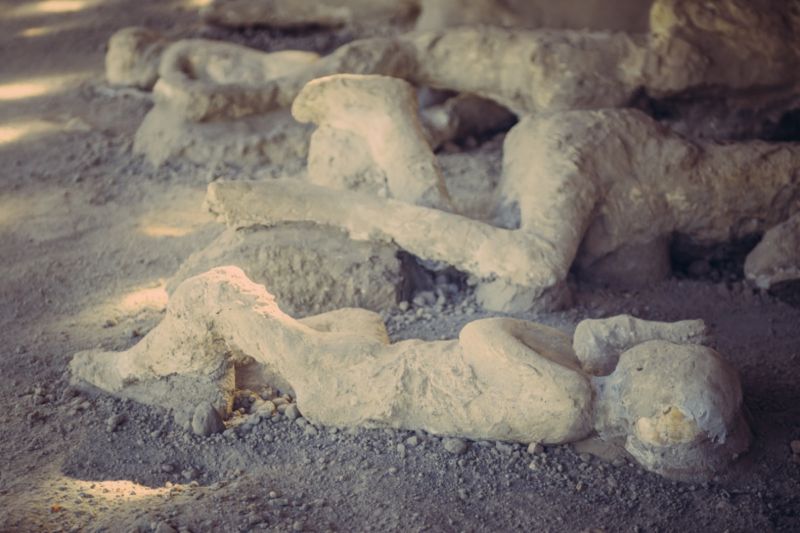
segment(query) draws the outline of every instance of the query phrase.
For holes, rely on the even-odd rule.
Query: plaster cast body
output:
[[[738,426],[742,396],[735,372],[710,348],[657,341],[638,345],[620,356],[620,371],[596,381],[583,371],[566,335],[546,326],[507,318],[477,320],[463,327],[458,340],[429,342],[411,340],[390,344],[378,315],[362,310],[340,310],[299,322],[282,313],[266,289],[249,281],[237,267],[218,268],[184,282],[173,294],[165,319],[137,345],[124,353],[82,352],[71,362],[72,377],[117,395],[180,410],[210,399],[217,408],[228,413],[236,382],[253,381],[253,376],[291,390],[303,415],[313,422],[337,426],[397,427],[472,438],[553,443],[574,441],[589,436],[595,425],[594,412],[601,413],[598,429],[602,434],[628,434],[631,452],[649,469],[682,477],[701,477],[715,471],[747,447],[749,435]],[[643,394],[643,377],[628,374],[631,363],[647,367],[645,383],[660,393]],[[165,385],[182,382],[191,385],[166,392]],[[672,413],[669,425],[658,422],[664,412]],[[689,444],[695,453],[680,453]],[[640,328],[640,341],[649,340]]]
[[[302,51],[266,54],[235,45],[198,39],[179,41],[168,47],[160,64],[154,95],[157,102],[137,136],[137,149],[158,165],[170,157],[183,156],[202,163],[245,161],[246,166],[283,163],[281,153],[304,156],[308,146],[308,129],[284,120],[286,114],[271,114],[288,108],[305,85],[316,78],[342,73],[385,75],[405,79],[416,85],[479,95],[520,115],[565,110],[625,107],[644,94],[666,101],[680,109],[676,126],[699,137],[734,138],[769,129],[787,110],[798,107],[796,72],[800,66],[800,18],[784,3],[773,0],[733,0],[704,4],[688,0],[656,0],[651,8],[649,33],[616,33],[567,30],[525,30],[494,27],[459,27],[353,41],[322,59]],[[128,83],[146,88],[153,84],[152,68],[167,41],[154,34],[148,39],[131,39],[131,30],[124,30],[111,40],[107,76],[114,83]],[[427,135],[435,147],[444,141],[449,128],[432,125]],[[510,13],[527,12],[538,18],[537,6],[510,5]],[[263,10],[267,4],[251,0],[243,10]],[[687,97],[714,103],[714,107],[687,104]],[[238,2],[220,2],[220,9],[236,9]],[[276,70],[279,56],[292,58]],[[585,5],[577,11],[583,15],[593,10]],[[347,169],[363,175],[363,167]],[[553,22],[550,26],[572,27]]]
[[[417,30],[435,30],[451,27],[471,25],[490,25],[533,29],[537,28],[560,29],[624,31],[635,33],[643,33],[647,31],[650,0],[564,0],[557,3],[547,0],[420,0],[421,11],[416,23]]]
[[[657,0],[652,6],[650,33],[633,34],[566,30],[514,30],[495,27],[464,27],[353,41],[311,65],[280,77],[257,75],[261,80],[246,80],[234,72],[228,78],[193,78],[189,73],[203,70],[204,56],[212,56],[219,43],[196,40],[180,42],[170,47],[160,68],[162,82],[155,93],[168,101],[188,120],[199,121],[239,117],[288,107],[306,82],[318,77],[340,73],[387,75],[406,79],[418,85],[471,93],[494,100],[519,114],[557,110],[609,108],[627,105],[641,90],[659,98],[710,92],[714,99],[739,94],[760,95],[760,105],[767,105],[769,99],[788,100],[797,82],[794,74],[800,64],[800,19],[783,4],[772,0],[728,0],[708,6],[685,0]],[[260,53],[239,48],[243,59]],[[750,38],[741,39],[742,31]]]
[[[700,244],[726,242],[764,231],[798,211],[798,148],[792,144],[740,143],[724,145],[688,142],[663,128],[640,112],[627,109],[591,112],[577,111],[523,119],[505,138],[503,171],[494,225],[450,213],[365,194],[324,188],[294,180],[278,180],[261,183],[211,183],[206,204],[233,228],[289,222],[309,222],[341,228],[354,239],[391,242],[421,258],[441,261],[490,282],[477,292],[486,308],[501,310],[525,309],[537,304],[559,302],[558,294],[573,263],[584,272],[630,247],[655,243],[666,248],[670,236],[677,232]]]
[[[157,32],[142,27],[129,27],[118,31],[109,39],[108,48],[105,58],[106,79],[110,84],[134,87],[146,90],[151,90],[158,78],[158,69],[163,51],[170,42]]]
[[[347,184],[352,181],[362,181],[373,194],[395,198],[412,203],[448,210],[452,208],[436,158],[430,148],[417,113],[417,99],[413,88],[401,79],[379,76],[338,75],[318,79],[307,84],[295,100],[292,109],[293,116],[302,123],[312,122],[318,126],[311,139],[308,162],[308,180],[315,184],[337,188],[355,188]],[[362,157],[357,156],[360,146],[367,148]]]
[[[415,9],[415,2],[408,0],[221,0],[213,0],[201,10],[202,17],[208,22],[219,25],[233,27],[267,26],[279,28],[296,28],[310,26],[335,27],[358,22],[365,23],[409,17]]]

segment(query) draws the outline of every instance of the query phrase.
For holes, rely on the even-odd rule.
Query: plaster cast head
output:
[[[449,210],[451,205],[436,158],[430,148],[417,113],[417,99],[415,90],[409,83],[399,78],[371,75],[340,74],[313,80],[304,87],[293,103],[292,114],[299,122],[313,122],[319,127],[312,136],[309,150],[308,171],[309,182],[337,189],[356,189],[417,204]]]
[[[704,346],[693,344],[681,344],[660,340],[654,340],[637,345],[621,354],[616,368],[608,377],[594,377],[596,429],[604,438],[624,438],[626,450],[645,468],[673,478],[696,478],[716,472],[748,448],[750,437],[749,430],[742,414],[742,393],[738,374],[716,351]]]
[[[150,90],[158,79],[158,70],[162,52],[169,43],[162,35],[155,31],[140,27],[129,27],[118,31],[110,38],[105,59],[106,80],[113,85],[128,86],[146,90]]]

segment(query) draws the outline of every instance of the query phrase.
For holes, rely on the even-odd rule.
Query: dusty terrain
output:
[[[643,318],[670,320],[703,318],[716,330],[719,349],[740,369],[755,439],[753,448],[724,475],[705,484],[675,484],[620,458],[609,463],[567,445],[530,453],[522,446],[490,442],[470,443],[464,455],[449,454],[435,436],[393,431],[340,432],[274,417],[208,438],[186,434],[162,411],[69,388],[66,365],[76,351],[90,348],[121,349],[132,345],[160,320],[167,299],[162,286],[190,253],[205,246],[222,230],[200,206],[209,180],[238,176],[237,168],[204,168],[174,164],[155,170],[130,152],[132,135],[150,105],[146,96],[105,87],[102,74],[104,44],[115,29],[139,23],[178,34],[206,34],[273,49],[297,46],[324,52],[352,37],[347,31],[281,34],[253,30],[241,35],[200,29],[192,3],[174,0],[0,1],[0,328],[0,531],[390,531],[797,531],[800,527],[800,462],[791,455],[790,442],[800,437],[800,309],[741,284],[741,262],[719,261],[645,290],[633,292],[578,286],[576,307],[566,312],[525,316],[570,331],[579,319],[627,312]],[[453,338],[464,323],[478,316],[466,291],[442,308],[395,310],[388,318],[392,338]]]

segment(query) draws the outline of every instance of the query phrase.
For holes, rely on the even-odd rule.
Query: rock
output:
[[[757,87],[772,88],[794,83],[800,57],[797,52],[799,19],[790,13],[791,5],[779,0],[721,0],[712,4],[699,4],[692,0],[656,0],[650,13],[650,61],[644,66],[649,94],[662,97],[702,86],[723,88],[729,95],[733,90],[743,91]]]
[[[133,148],[134,153],[144,155],[148,162],[157,167],[169,162],[185,160],[212,169],[219,166],[232,165],[249,170],[269,171],[273,175],[293,175],[302,172],[307,155],[311,128],[295,121],[287,110],[279,109],[244,117],[206,122],[196,122],[187,119],[169,105],[158,104],[149,111],[136,133]]]
[[[208,402],[201,402],[195,409],[192,419],[191,427],[193,432],[197,435],[202,436],[207,436],[225,431],[225,426],[223,421],[217,410]]]
[[[790,442],[790,447],[791,449],[793,454],[800,455],[800,440],[794,440]]]
[[[426,307],[432,305],[435,301],[436,297],[432,291],[422,291],[413,298],[413,302],[416,307]]]
[[[284,416],[290,420],[297,420],[300,416],[300,412],[296,404],[288,404],[284,412]]]
[[[541,443],[536,442],[532,442],[528,445],[527,449],[527,453],[531,454],[532,455],[540,454],[544,452],[544,448]]]
[[[292,315],[314,314],[341,308],[354,307],[376,310],[392,309],[395,305],[397,290],[403,279],[400,261],[396,258],[397,248],[387,244],[351,241],[341,231],[305,224],[291,224],[278,227],[241,230],[227,230],[203,250],[196,252],[188,258],[167,285],[168,292],[172,293],[179,284],[190,277],[216,267],[234,264],[243,269],[251,279],[268,286],[279,299],[283,310]]]
[[[771,228],[766,232],[757,246],[748,255],[744,265],[745,277],[759,289],[769,289],[778,284],[788,282],[800,280],[800,213],[797,213],[786,221]]]
[[[450,453],[456,455],[461,455],[467,452],[467,444],[464,440],[456,438],[445,438],[442,442],[444,449]]]
[[[405,444],[411,447],[416,447],[419,443],[419,439],[416,435],[412,435],[405,440]]]
[[[513,447],[510,445],[506,443],[500,442],[499,441],[495,443],[495,449],[500,453],[506,455],[510,455],[513,451]]]
[[[154,529],[154,533],[178,533],[177,530],[168,523],[163,521],[158,523],[158,524]]]
[[[111,416],[106,420],[106,430],[109,432],[115,432],[119,426],[123,424],[127,419],[126,415],[122,414],[115,414]]]

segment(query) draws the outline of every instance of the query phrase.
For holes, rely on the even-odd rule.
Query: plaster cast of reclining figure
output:
[[[422,429],[436,434],[528,442],[561,443],[583,439],[596,430],[605,438],[624,438],[626,447],[647,469],[681,478],[704,477],[725,465],[748,446],[749,432],[741,414],[741,390],[737,375],[713,349],[689,342],[675,343],[705,330],[702,322],[649,323],[630,318],[624,342],[583,343],[578,352],[592,354],[594,345],[604,349],[588,359],[605,358],[614,371],[605,376],[593,376],[581,369],[581,360],[574,354],[569,337],[552,328],[525,321],[503,318],[479,320],[464,326],[457,340],[429,342],[411,340],[390,344],[379,315],[364,310],[344,309],[297,322],[282,312],[266,289],[249,281],[237,267],[218,268],[184,282],[172,296],[165,319],[138,344],[124,353],[82,352],[70,364],[74,381],[91,384],[117,395],[178,410],[211,399],[221,412],[229,412],[236,381],[255,381],[239,374],[258,374],[264,383],[291,389],[303,414],[312,422],[329,425]],[[582,329],[603,331],[603,321],[591,321]]]
[[[415,27],[424,30],[436,30],[448,27],[467,25],[496,25],[508,27],[593,29],[604,30],[646,31],[650,0],[563,0],[556,4],[549,0],[365,0],[214,0],[201,10],[201,14],[208,23],[232,27],[248,27],[258,25],[283,28],[312,25],[337,27],[346,24],[368,24],[380,19],[408,18],[416,9],[420,11]]]
[[[342,228],[354,239],[390,241],[419,257],[443,262],[491,282],[479,288],[478,295],[485,307],[497,310],[518,310],[559,300],[559,292],[573,263],[584,272],[640,274],[647,280],[646,267],[637,262],[633,272],[624,264],[643,249],[658,260],[651,266],[659,275],[668,269],[668,238],[677,232],[702,245],[726,242],[763,231],[788,218],[797,208],[800,145],[756,142],[723,144],[690,142],[666,130],[641,112],[632,110],[576,111],[524,118],[506,137],[497,214],[498,227],[450,213],[360,193],[329,189],[294,180],[259,182],[219,182],[210,184],[206,204],[232,228],[305,221]]]
[[[413,0],[214,0],[201,9],[201,15],[206,22],[223,26],[236,27],[268,26],[278,28],[300,28],[308,26],[336,27],[357,22],[366,24],[409,17],[417,7]]]
[[[594,109],[625,106],[642,90],[659,99],[697,92],[726,96],[739,93],[751,99],[766,94],[760,105],[768,106],[770,98],[791,101],[797,82],[795,74],[800,67],[799,20],[784,3],[773,0],[727,0],[709,5],[691,0],[656,0],[651,10],[650,34],[634,34],[575,31],[529,31],[484,27],[468,27],[354,41],[292,75],[257,83],[233,75],[229,80],[203,76],[203,55],[196,54],[201,46],[213,47],[218,45],[196,41],[170,46],[161,65],[156,95],[189,120],[204,121],[258,114],[289,106],[302,87],[313,78],[339,73],[380,74],[409,79],[413,84],[475,94],[498,102],[518,114],[569,109]]]

